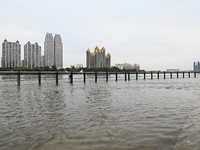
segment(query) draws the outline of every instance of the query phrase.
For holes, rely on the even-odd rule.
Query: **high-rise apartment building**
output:
[[[45,67],[45,64],[44,61],[45,63],[44,56],[41,56],[41,67]]]
[[[53,37],[51,33],[47,33],[45,38],[44,47],[45,64],[45,66],[49,66],[50,67],[55,65],[54,56],[54,42]]]
[[[194,62],[193,65],[193,71],[196,72],[200,72],[200,62],[198,61],[199,62]]]
[[[94,50],[94,52],[90,52],[89,48],[86,52],[86,64],[87,68],[101,68],[106,67],[110,68],[111,66],[111,56],[109,52],[106,56],[105,53],[105,49],[103,46],[102,49],[99,49],[97,45]]]
[[[51,33],[47,33],[45,38],[44,47],[44,54],[45,62],[45,66],[50,66],[48,67],[54,66],[59,67],[63,67],[63,47],[62,40],[60,35],[56,34],[54,38],[53,37]]]
[[[2,51],[1,66],[4,67],[20,67],[21,65],[21,46],[19,42],[20,41],[13,42],[9,42],[5,39],[3,43],[2,44]]]
[[[56,34],[54,38],[54,48],[55,54],[54,52],[55,56],[54,54],[55,58],[55,66],[59,68],[63,67],[63,47],[62,40],[60,35]]]
[[[38,43],[32,44],[29,42],[28,43],[24,45],[24,67],[31,68],[40,67],[41,65],[41,61],[40,63],[41,57],[41,46],[38,45]]]

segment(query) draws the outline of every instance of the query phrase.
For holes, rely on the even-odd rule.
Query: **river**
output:
[[[69,83],[68,75],[59,75],[59,85],[55,84],[55,77],[52,75],[42,75],[42,83],[39,87],[37,76],[31,75],[32,76],[25,75],[21,76],[21,86],[17,87],[16,75],[0,75],[0,150],[7,150],[76,150],[152,150],[196,150],[200,150],[200,78],[182,78],[143,80],[142,77],[138,80],[132,79],[124,82],[123,75],[119,75],[118,81],[115,81],[115,75],[109,75],[109,80],[107,83],[104,76],[98,76],[98,80],[95,84],[93,76],[87,76],[86,83],[83,83],[83,79],[82,75],[78,75],[74,76],[74,84]]]

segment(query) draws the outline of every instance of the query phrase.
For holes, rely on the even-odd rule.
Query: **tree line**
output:
[[[59,69],[55,66],[50,67],[46,66],[44,67],[29,68],[23,67],[0,67],[0,71],[59,71],[76,72],[144,72],[144,70],[130,70],[120,69],[116,67],[106,68],[107,67],[101,68],[85,68],[87,67],[79,68],[73,68],[75,67],[69,68],[59,68]]]

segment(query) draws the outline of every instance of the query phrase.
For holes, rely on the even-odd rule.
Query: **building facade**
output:
[[[28,43],[24,45],[24,67],[30,68],[34,68],[42,66],[41,65],[40,58],[41,60],[41,46],[38,45],[38,43],[32,44],[29,42]]]
[[[62,68],[63,66],[63,45],[62,40],[60,35],[56,34],[55,33],[54,42],[54,50],[55,62],[55,66],[58,68]]]
[[[101,68],[106,67],[110,68],[111,66],[111,56],[109,52],[106,56],[105,53],[105,49],[103,46],[102,49],[99,49],[97,45],[94,50],[94,52],[90,52],[90,50],[89,48],[86,52],[86,64],[87,68]]]
[[[2,44],[2,51],[1,66],[4,67],[20,67],[21,65],[21,46],[19,42],[20,41],[13,42],[9,42],[5,39],[3,43]]]
[[[140,70],[140,65],[138,64],[133,64],[133,65],[129,63],[124,63],[122,64],[115,64],[115,68],[116,67],[122,70],[122,69],[127,70]]]
[[[55,66],[59,68],[63,67],[63,45],[62,41],[61,36],[57,34],[56,34],[53,39],[53,37],[51,33],[47,33],[45,38],[44,47],[44,57],[45,61],[44,62],[45,66],[49,66],[50,67]]]
[[[40,62],[41,61],[40,65],[42,66],[40,67],[45,67],[45,62],[44,64],[45,61],[44,56],[45,55],[41,56],[40,60],[41,58]]]
[[[194,62],[193,65],[193,71],[196,72],[200,72],[200,62]]]
[[[50,67],[55,65],[54,54],[54,41],[53,37],[51,33],[47,33],[45,37],[44,48],[45,63],[45,66],[49,66]]]
[[[166,69],[166,72],[180,72],[180,69]]]
[[[76,68],[83,68],[83,64],[78,64],[77,63]]]

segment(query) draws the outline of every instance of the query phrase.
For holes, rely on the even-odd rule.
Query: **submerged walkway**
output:
[[[40,86],[41,82],[41,75],[43,74],[47,75],[48,74],[55,75],[56,80],[56,84],[58,84],[58,78],[59,74],[64,74],[69,75],[69,79],[72,84],[73,82],[73,77],[76,75],[83,75],[83,82],[86,83],[86,75],[94,75],[94,79],[96,83],[99,75],[105,75],[106,81],[108,81],[109,77],[109,75],[113,74],[115,75],[115,79],[117,82],[118,78],[118,75],[124,75],[124,79],[125,81],[133,79],[131,77],[131,75],[134,75],[134,79],[137,80],[140,78],[144,79],[144,80],[148,78],[152,79],[156,78],[158,79],[162,78],[164,79],[171,78],[169,79],[176,78],[183,78],[187,77],[189,78],[193,76],[195,79],[198,73],[199,74],[200,72],[160,72],[161,71],[157,72],[74,72],[56,71],[16,71],[0,71],[0,75],[9,75],[16,74],[17,76],[17,85],[20,86],[20,75],[38,75],[38,83]]]

